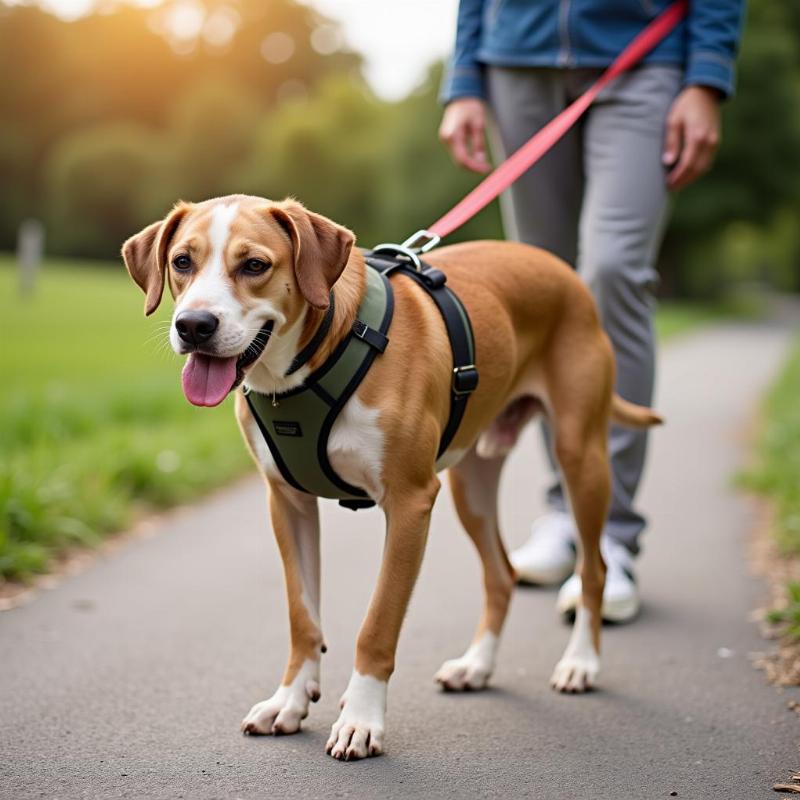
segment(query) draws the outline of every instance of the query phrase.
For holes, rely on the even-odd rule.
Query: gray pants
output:
[[[654,265],[666,218],[667,198],[664,169],[661,161],[666,114],[681,85],[683,71],[676,67],[651,65],[632,70],[605,90],[585,116],[544,158],[517,181],[503,201],[503,217],[508,237],[548,249],[576,267],[592,290],[615,351],[617,366],[616,390],[622,397],[645,406],[651,403],[654,381],[655,351],[652,319],[654,304],[653,292],[658,279]],[[489,102],[496,125],[494,146],[499,155],[512,153],[590,85],[603,70],[488,67]],[[611,432],[612,501],[605,533],[636,554],[645,519],[632,505],[644,466],[647,434],[614,427]],[[567,509],[559,479],[548,492],[548,504],[557,509]]]

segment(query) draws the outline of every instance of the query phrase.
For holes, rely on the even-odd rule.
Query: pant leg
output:
[[[605,330],[611,338],[617,362],[616,391],[626,399],[648,406],[652,401],[655,367],[655,350],[652,317],[655,305],[653,292],[659,278],[654,267],[663,232],[667,208],[667,192],[661,158],[666,117],[683,78],[680,68],[648,64],[623,76],[602,93],[587,115],[584,131],[584,163],[586,186],[579,228],[578,269],[595,296]],[[642,475],[647,445],[647,433],[615,427],[611,430],[612,502],[605,534],[638,553],[638,540],[646,519],[634,507],[634,499]]]
[[[580,128],[576,126],[535,165],[518,179],[501,201],[504,225],[507,237],[549,250],[575,266],[577,253],[578,223],[583,191],[583,164]],[[505,159],[562,110],[568,102],[563,70],[541,68],[511,68],[488,66],[487,71],[488,102],[493,115],[492,145],[498,159]]]
[[[582,131],[579,122],[535,165],[522,175],[501,198],[502,219],[507,238],[543,248],[557,255],[574,267],[577,259],[578,225],[584,189]],[[565,70],[541,68],[507,68],[488,66],[487,71],[488,100],[493,115],[492,148],[497,159],[504,159],[529,140],[531,136],[565,108],[569,101]],[[547,503],[552,508],[566,512],[567,506],[561,486],[548,425],[544,420],[541,425],[544,443],[554,479],[547,494]]]

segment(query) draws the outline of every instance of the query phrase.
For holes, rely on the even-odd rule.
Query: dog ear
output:
[[[164,220],[153,223],[127,240],[122,247],[122,255],[127,269],[133,280],[146,293],[145,314],[150,315],[156,310],[160,302],[163,291],[165,275],[167,250],[179,224],[190,208],[189,204],[179,203]]]
[[[300,290],[307,301],[316,308],[323,310],[328,309],[330,291],[346,266],[355,238],[352,232],[321,215],[308,211],[297,201],[288,200],[269,208],[269,212],[288,233],[293,246],[295,275]]]

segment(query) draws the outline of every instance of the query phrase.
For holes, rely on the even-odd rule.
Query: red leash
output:
[[[540,159],[577,121],[605,87],[621,74],[636,64],[674,29],[686,14],[689,0],[677,0],[635,37],[602,75],[586,92],[540,130],[525,144],[500,165],[454,207],[426,230],[420,231],[403,244],[406,248],[423,252],[431,248],[474,216]]]

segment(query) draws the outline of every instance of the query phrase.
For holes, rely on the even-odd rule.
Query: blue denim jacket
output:
[[[670,4],[671,0],[460,0],[458,15],[455,52],[443,83],[441,97],[444,102],[465,96],[484,97],[483,65],[575,68],[608,66],[619,53],[647,24]],[[685,69],[685,84],[711,86],[728,96],[734,91],[735,67],[734,61],[740,37],[745,0],[689,0],[688,17],[643,59],[645,63],[680,65]]]

